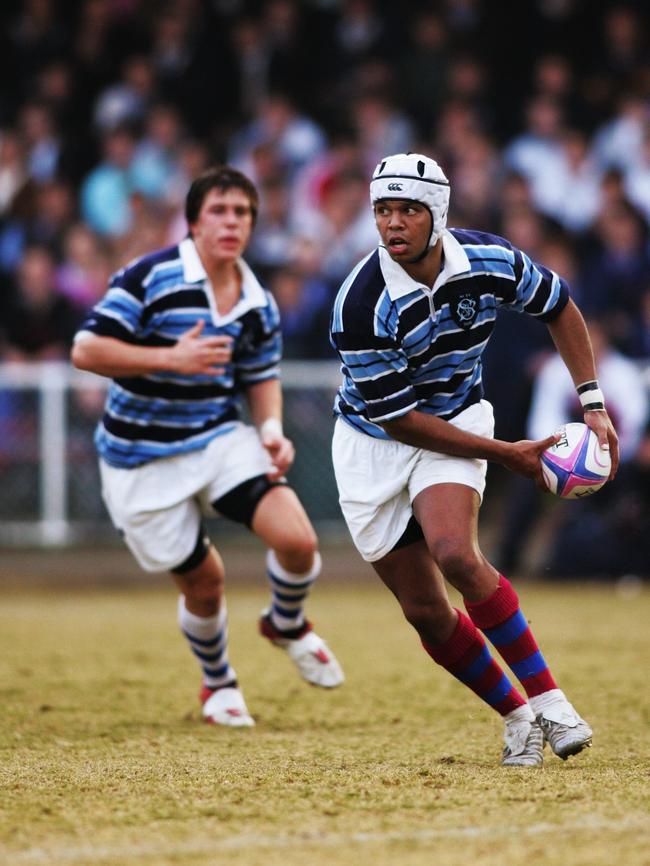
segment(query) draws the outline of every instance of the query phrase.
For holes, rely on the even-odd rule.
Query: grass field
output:
[[[595,731],[593,750],[563,763],[548,752],[543,770],[500,769],[501,723],[492,712],[427,658],[387,592],[369,581],[349,585],[324,579],[314,595],[309,612],[347,669],[346,685],[330,693],[303,685],[282,652],[267,645],[256,633],[256,616],[265,599],[264,588],[230,587],[231,655],[258,727],[228,731],[201,724],[197,700],[198,673],[175,628],[175,592],[157,583],[149,588],[0,590],[0,688],[2,703],[0,782],[0,864],[108,864],[160,866],[194,864],[349,866],[356,864],[516,866],[639,866],[650,863],[650,760],[648,693],[650,591],[624,593],[612,586],[519,586],[525,608],[554,672]]]

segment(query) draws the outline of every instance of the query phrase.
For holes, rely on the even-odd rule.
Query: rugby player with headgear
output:
[[[370,196],[381,245],[356,265],[339,290],[331,317],[331,340],[342,361],[343,380],[336,398],[333,458],[342,511],[357,549],[396,597],[408,622],[415,628],[427,653],[505,719],[503,766],[542,766],[545,742],[563,760],[591,745],[592,732],[557,684],[539,648],[511,583],[488,562],[478,544],[478,518],[489,459],[544,486],[539,455],[559,437],[511,442],[494,439],[493,406],[483,397],[481,357],[501,308],[532,315],[546,325],[580,395],[586,423],[611,453],[613,478],[618,464],[618,442],[598,385],[588,331],[563,279],[500,237],[480,231],[446,228],[451,185],[439,165],[424,154],[389,155],[377,165],[370,184]],[[525,697],[512,683],[489,650],[485,634],[522,685]],[[446,581],[462,594],[465,610],[455,609],[448,598]]]

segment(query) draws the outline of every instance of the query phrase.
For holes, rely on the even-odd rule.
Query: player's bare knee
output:
[[[285,565],[288,570],[300,573],[310,571],[318,548],[317,538],[313,530],[309,529],[286,537],[274,549],[281,563],[291,563],[291,567]]]
[[[213,602],[218,606],[224,593],[224,580],[222,575],[215,573],[209,575],[193,573],[184,574],[181,582],[183,591],[185,595],[195,601],[203,604]]]
[[[430,643],[438,643],[448,637],[450,621],[453,616],[447,606],[431,600],[408,600],[400,599],[402,610],[406,619],[418,633],[421,638]]]
[[[431,553],[446,579],[460,590],[466,582],[472,583],[476,576],[480,571],[482,563],[480,558],[472,548],[454,539],[439,539],[429,546]]]

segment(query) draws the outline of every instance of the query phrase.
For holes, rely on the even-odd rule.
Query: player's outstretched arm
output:
[[[549,331],[559,353],[567,367],[574,383],[577,388],[584,383],[597,381],[595,362],[588,330],[581,313],[573,301],[569,300],[562,312],[548,324]],[[615,477],[619,462],[619,451],[618,438],[611,420],[605,408],[596,410],[587,410],[584,414],[584,423],[596,433],[601,447],[610,452],[612,467],[610,479]]]
[[[540,456],[543,451],[558,440],[559,436],[555,434],[540,440],[523,440],[514,443],[483,437],[462,430],[450,423],[434,416],[413,409],[404,415],[381,424],[391,437],[412,446],[454,456],[485,459],[502,464],[511,471],[533,479],[542,489],[546,489],[542,474]]]
[[[232,352],[232,339],[226,336],[200,337],[205,322],[199,321],[179,338],[175,345],[170,347],[148,347],[135,345],[110,337],[104,337],[84,332],[76,340],[71,353],[71,360],[75,367],[109,377],[138,376],[156,372],[165,371],[188,375],[220,375],[224,370],[224,366],[230,359]]]

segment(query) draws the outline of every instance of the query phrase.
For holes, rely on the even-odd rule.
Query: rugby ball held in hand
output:
[[[611,471],[611,461],[609,451],[601,449],[596,434],[583,423],[567,423],[556,431],[561,437],[559,441],[544,451],[541,456],[543,477],[550,492],[564,499],[577,499],[593,494],[605,484]]]

